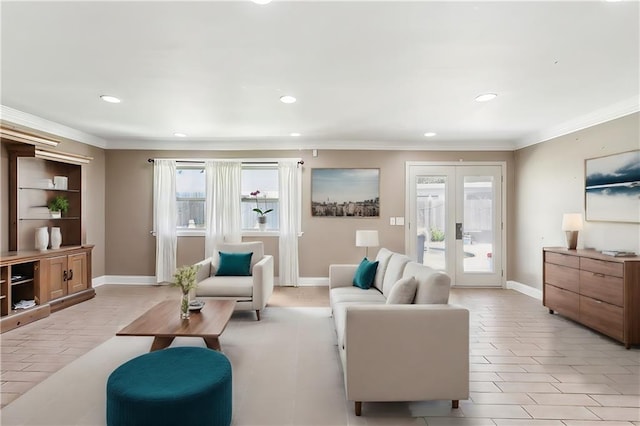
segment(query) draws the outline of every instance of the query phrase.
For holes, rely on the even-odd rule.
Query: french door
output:
[[[447,272],[452,277],[452,286],[503,286],[503,208],[502,203],[503,189],[502,174],[503,164],[435,165],[431,163],[407,163],[407,220],[405,226],[405,237],[406,253],[422,264]]]

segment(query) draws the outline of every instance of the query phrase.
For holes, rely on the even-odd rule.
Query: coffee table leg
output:
[[[173,341],[175,337],[160,337],[156,336],[151,346],[150,351],[151,352],[162,349],[167,348]]]
[[[203,337],[207,347],[211,349],[213,349],[218,351],[222,350],[220,345],[219,340],[217,337]]]

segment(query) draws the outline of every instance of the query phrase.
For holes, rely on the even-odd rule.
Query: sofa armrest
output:
[[[210,257],[196,263],[195,266],[199,266],[196,275],[196,282],[198,283],[209,277],[211,274],[211,264],[212,258]]]
[[[333,264],[329,266],[329,285],[330,289],[340,287],[347,287],[353,285],[353,279],[356,271],[359,265],[353,264]]]
[[[265,255],[261,260],[254,265],[252,273],[253,277],[253,309],[260,310],[264,308],[273,292],[274,282],[274,263],[272,255]]]
[[[404,401],[438,399],[463,400],[468,398],[469,384],[469,310],[452,305],[354,305],[346,308],[343,361],[347,399],[354,401]]]

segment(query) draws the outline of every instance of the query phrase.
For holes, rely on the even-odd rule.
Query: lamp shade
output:
[[[583,229],[583,223],[582,214],[578,213],[563,214],[562,227],[562,231],[579,231]]]
[[[356,247],[376,247],[379,245],[378,230],[356,230]]]

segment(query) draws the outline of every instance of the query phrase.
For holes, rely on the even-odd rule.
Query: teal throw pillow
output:
[[[361,262],[356,271],[353,281],[353,285],[363,289],[369,289],[373,283],[379,261],[371,262],[365,257]]]
[[[251,276],[251,271],[250,269],[251,263],[252,252],[244,253],[233,253],[219,252],[220,260],[215,276]]]

